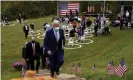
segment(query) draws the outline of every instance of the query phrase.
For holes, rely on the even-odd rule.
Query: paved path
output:
[[[86,79],[78,77],[74,74],[71,74],[61,73],[59,76],[58,75],[56,80],[86,80]],[[39,70],[39,74],[38,72],[37,76],[46,76],[46,77],[50,76],[50,74],[49,70]]]

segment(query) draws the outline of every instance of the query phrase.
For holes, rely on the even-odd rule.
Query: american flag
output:
[[[118,67],[117,67],[115,71],[116,71],[117,75],[118,74],[121,78],[127,70],[127,67],[126,67],[124,58],[123,58],[120,63]]]
[[[71,9],[73,13],[77,12],[75,10],[79,11],[80,4],[76,2],[69,3],[67,2],[60,2],[59,6],[60,8],[60,15],[65,15],[67,14],[65,13],[70,14],[70,11]]]
[[[96,71],[96,67],[95,63],[92,67],[92,70],[95,71]]]
[[[81,64],[79,62],[77,71],[81,73]]]
[[[113,75],[115,70],[114,67],[114,65],[113,60],[111,61],[110,62],[107,66],[107,71],[109,75]]]
[[[75,67],[73,63],[72,65],[72,71],[74,74],[75,71]]]

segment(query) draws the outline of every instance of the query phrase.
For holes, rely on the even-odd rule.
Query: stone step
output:
[[[56,76],[56,80],[86,80],[86,79],[78,77],[74,74],[61,73],[60,75]],[[39,70],[39,72],[35,75],[38,76],[45,76],[50,77],[50,71],[46,69],[44,70]]]

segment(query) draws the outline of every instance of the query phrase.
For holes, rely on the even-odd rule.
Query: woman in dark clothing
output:
[[[70,33],[70,36],[68,37],[75,37],[75,32],[73,28],[69,33]]]

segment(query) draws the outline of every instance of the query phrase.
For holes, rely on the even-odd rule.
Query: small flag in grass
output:
[[[72,65],[72,71],[74,74],[75,71],[75,67],[73,63]]]
[[[109,75],[114,75],[114,70],[115,72],[113,60],[111,61],[110,62],[107,66],[107,71]]]
[[[96,67],[95,63],[92,67],[92,70],[95,71],[96,71]]]
[[[79,62],[77,71],[81,73],[81,64]]]
[[[121,77],[124,75],[127,70],[127,67],[126,67],[124,58],[123,58],[120,63],[119,65],[115,70],[117,74]]]

